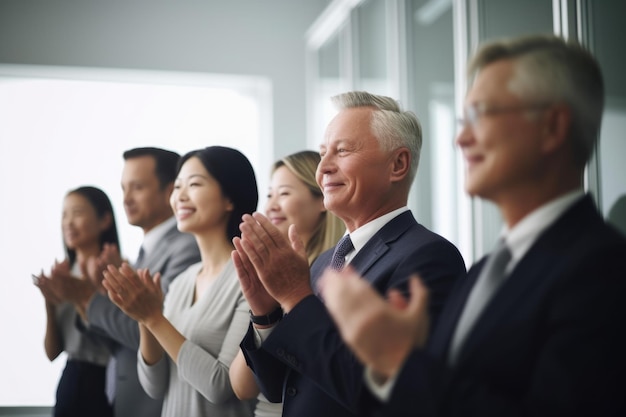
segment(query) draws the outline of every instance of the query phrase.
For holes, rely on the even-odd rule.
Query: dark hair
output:
[[[255,212],[258,202],[258,189],[254,171],[248,159],[240,152],[232,148],[219,146],[211,146],[206,148],[192,151],[186,154],[180,159],[177,171],[179,171],[183,164],[192,157],[197,157],[202,163],[207,171],[220,185],[223,195],[230,199],[234,207],[228,221],[227,230],[227,237],[231,239],[241,235],[239,228],[243,214]]]
[[[155,159],[155,174],[160,184],[161,190],[165,189],[167,185],[174,182],[177,174],[177,165],[180,159],[180,155],[175,152],[163,149],[152,147],[142,147],[128,150],[123,153],[124,160],[145,156],[149,156]]]
[[[91,186],[82,186],[68,192],[66,196],[73,194],[77,194],[85,197],[94,208],[99,219],[101,219],[108,213],[111,217],[111,222],[108,228],[100,234],[100,248],[102,249],[105,243],[112,243],[116,245],[121,252],[121,250],[113,208],[109,198],[103,191],[98,188]],[[64,240],[64,248],[71,267],[74,265],[76,258],[76,251],[67,247],[67,246]]]

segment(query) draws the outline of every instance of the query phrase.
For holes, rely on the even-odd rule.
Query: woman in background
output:
[[[111,300],[140,324],[140,348],[138,360],[139,379],[146,392],[153,398],[164,398],[162,417],[188,416],[243,417],[252,416],[254,401],[240,401],[234,394],[229,381],[229,367],[239,348],[239,344],[248,327],[249,307],[242,294],[231,256],[233,248],[232,239],[240,235],[239,226],[243,214],[255,212],[258,201],[257,185],[252,166],[244,155],[231,148],[213,146],[200,150],[192,151],[181,158],[173,192],[170,200],[180,231],[193,234],[200,250],[201,262],[191,266],[174,280],[164,301],[158,274],[153,277],[145,270],[134,271],[126,263],[120,268],[108,267],[103,284]]]
[[[265,213],[271,222],[287,237],[289,225],[294,224],[299,235],[305,245],[306,254],[310,265],[324,251],[335,246],[345,231],[344,223],[334,215],[326,210],[323,204],[323,195],[315,179],[316,168],[320,161],[319,153],[311,151],[302,151],[282,158],[273,164],[271,172],[271,179]],[[245,362],[243,354],[240,350],[230,368],[230,380],[236,395],[241,399],[259,398],[255,413],[255,417],[265,417],[280,416],[282,412],[282,404],[269,403],[259,391],[252,372]]]
[[[54,417],[112,416],[112,409],[105,394],[105,380],[106,368],[110,355],[106,340],[88,331],[81,331],[76,327],[77,311],[72,303],[64,299],[62,287],[68,285],[89,285],[83,273],[90,258],[97,258],[106,244],[112,244],[119,248],[119,240],[112,205],[105,193],[96,187],[84,186],[71,191],[64,198],[62,221],[62,230],[66,259],[60,263],[55,263],[48,277],[42,272],[33,280],[44,296],[47,316],[45,339],[45,351],[50,361],[54,361],[64,350],[67,355],[67,362],[57,388]]]

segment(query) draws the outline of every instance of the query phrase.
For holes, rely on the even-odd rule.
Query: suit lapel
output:
[[[411,226],[417,224],[410,211],[405,211],[390,221],[373,236],[367,242],[363,248],[359,251],[350,264],[360,275],[364,276],[369,280],[366,276],[371,267],[389,250],[389,244],[401,237]]]
[[[568,256],[568,243],[574,240],[580,229],[580,224],[587,224],[600,218],[595,209],[591,200],[587,197],[570,209],[541,235],[515,267],[511,274],[497,291],[478,319],[475,327],[468,336],[459,355],[459,367],[465,359],[471,360],[471,353],[480,347],[482,340],[488,336],[498,327],[509,321],[516,315],[530,307],[529,303],[538,303],[536,297],[543,293],[541,287],[550,285],[554,275],[553,271],[562,269],[558,263],[567,262]],[[453,332],[458,320],[459,311],[451,331]],[[446,353],[450,341],[449,337],[445,346]],[[464,294],[465,300],[469,294],[469,290]]]
[[[445,359],[447,356],[450,342],[461,314],[463,310],[468,297],[485,263],[486,257],[483,257],[480,261],[473,266],[468,272],[466,278],[458,281],[447,302],[445,308],[442,312],[436,329],[433,332],[429,345],[429,349],[432,353]]]
[[[168,229],[161,239],[159,239],[153,250],[148,254],[146,260],[143,262],[150,271],[158,271],[162,269],[163,262],[167,259],[166,254],[172,238],[177,232],[177,227],[175,223],[173,226]]]

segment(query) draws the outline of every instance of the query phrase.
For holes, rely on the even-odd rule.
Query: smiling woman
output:
[[[50,364],[42,349],[45,312],[38,293],[31,283],[30,274],[48,268],[52,258],[63,259],[63,249],[59,223],[60,206],[51,204],[78,182],[96,185],[111,196],[125,257],[135,258],[142,238],[140,229],[129,225],[123,210],[120,184],[123,162],[122,153],[128,149],[141,146],[158,146],[182,153],[214,144],[225,144],[245,151],[254,168],[270,166],[271,160],[271,98],[269,82],[264,79],[249,77],[226,77],[198,74],[61,68],[0,65],[0,114],[4,115],[0,133],[0,184],[4,194],[0,224],[0,253],[11,261],[4,264],[6,278],[0,296],[0,323],[4,340],[19,341],[5,344],[0,357],[0,406],[50,406],[54,402],[55,387],[65,361],[63,356]],[[20,320],[11,320],[18,313]]]

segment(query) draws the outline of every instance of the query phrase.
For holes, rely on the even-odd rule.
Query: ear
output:
[[[112,215],[112,214],[108,212],[104,214],[104,215],[100,220],[100,230],[101,232],[106,230],[107,229],[111,226],[113,220]]]
[[[173,191],[174,187],[174,182],[170,182],[166,185],[165,190],[167,197],[168,207],[170,203],[170,197]]]
[[[392,158],[392,169],[390,175],[391,182],[399,182],[403,180],[408,176],[410,169],[411,161],[411,157],[410,152],[408,148],[403,147],[394,151]]]
[[[226,206],[225,208],[227,212],[233,212],[234,210],[234,205],[230,199],[228,198],[226,198]]]
[[[545,121],[545,135],[542,144],[542,151],[547,154],[552,153],[563,147],[568,140],[572,122],[572,117],[571,110],[568,106],[561,104],[557,104],[546,110]]]

